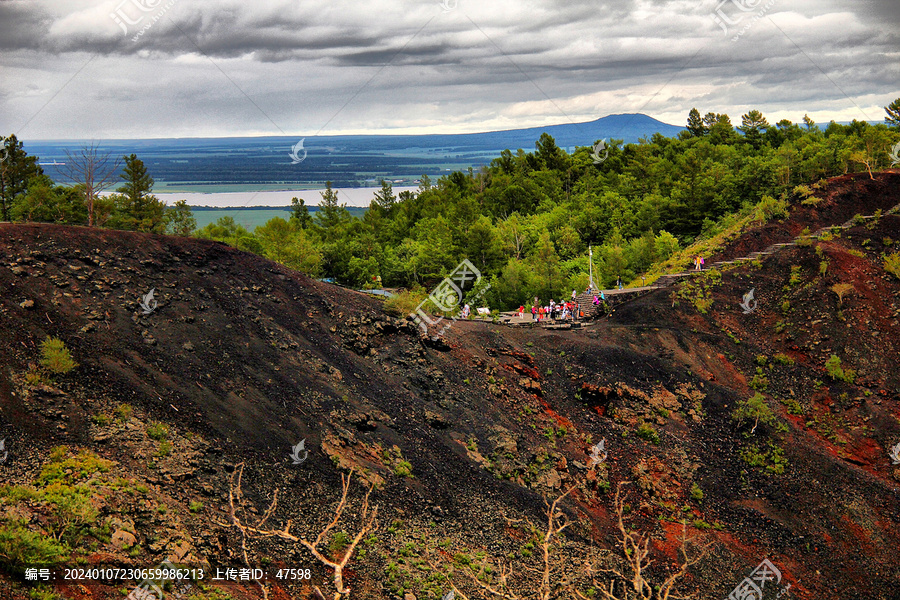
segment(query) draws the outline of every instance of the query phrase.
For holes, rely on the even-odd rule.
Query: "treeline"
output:
[[[716,231],[717,223],[740,211],[784,201],[795,186],[856,170],[873,171],[892,164],[891,147],[900,141],[900,98],[887,107],[886,124],[873,125],[857,121],[820,128],[808,118],[798,125],[784,119],[771,126],[759,111],[748,111],[736,128],[725,114],[689,112],[686,131],[673,138],[656,135],[637,144],[607,143],[605,148],[580,147],[572,155],[559,148],[551,136],[543,134],[531,152],[505,150],[480,172],[455,172],[432,183],[426,176],[417,191],[395,194],[385,181],[362,218],[353,218],[329,183],[314,217],[300,200],[294,199],[290,219],[276,218],[250,232],[227,217],[192,234],[260,254],[316,277],[328,277],[354,287],[372,287],[379,279],[387,287],[430,288],[467,257],[491,286],[483,298],[490,307],[510,308],[537,296],[547,302],[588,284],[588,248],[593,247],[594,280],[602,287],[611,287],[618,277],[630,280],[683,247]],[[94,200],[95,225],[188,235],[193,231],[187,206],[166,208],[150,194],[152,183],[138,158],[128,156],[117,195]],[[16,188],[0,187],[5,219],[87,223],[86,186],[56,187],[33,166],[35,177],[14,179]]]
[[[181,235],[191,235],[197,226],[186,201],[182,200],[170,208],[152,194],[153,180],[142,161],[133,154],[117,159],[99,152],[95,146],[86,147],[74,154],[67,152],[66,173],[70,180],[79,183],[69,186],[55,184],[43,171],[36,156],[28,156],[15,134],[3,139],[3,145],[0,149],[0,217],[3,221],[48,222]],[[119,183],[114,193],[103,195],[99,193]]]

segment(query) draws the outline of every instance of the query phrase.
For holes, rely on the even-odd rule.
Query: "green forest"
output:
[[[153,179],[135,154],[116,160],[89,146],[68,159],[72,186],[58,186],[43,174],[35,156],[28,156],[15,136],[5,138],[0,173],[0,208],[4,221],[54,222],[208,238],[262,255],[304,273],[357,288],[373,287],[379,278],[384,287],[404,288],[421,297],[465,258],[476,266],[490,287],[479,304],[504,309],[524,304],[534,297],[557,299],[588,284],[588,248],[592,247],[595,282],[607,289],[619,278],[631,282],[654,270],[654,266],[738,223],[765,221],[785,214],[798,186],[813,186],[824,178],[862,170],[870,173],[896,164],[900,130],[900,98],[887,107],[884,125],[855,121],[846,126],[832,122],[822,128],[806,117],[801,125],[784,120],[771,125],[759,111],[750,110],[736,127],[727,114],[689,112],[685,130],[676,137],[655,136],[630,145],[613,139],[603,150],[580,146],[571,154],[558,147],[552,137],[543,133],[532,152],[506,150],[479,172],[455,172],[432,182],[424,176],[418,191],[395,194],[385,181],[362,218],[353,218],[329,183],[315,215],[295,198],[289,218],[275,218],[250,232],[226,217],[199,230],[184,200],[168,208],[152,194]],[[116,186],[115,193],[102,197],[99,192]]]

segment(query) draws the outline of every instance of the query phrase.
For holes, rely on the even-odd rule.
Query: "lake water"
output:
[[[240,207],[255,206],[289,206],[293,197],[302,198],[308,207],[318,205],[322,198],[321,193],[325,189],[313,190],[203,193],[194,192],[174,193],[165,192],[153,194],[170,206],[179,200],[185,199],[190,206]],[[338,201],[349,206],[368,207],[375,193],[380,190],[380,186],[368,188],[335,188],[338,192]],[[396,195],[405,190],[416,191],[418,187],[408,186],[406,187],[394,187],[392,192]]]

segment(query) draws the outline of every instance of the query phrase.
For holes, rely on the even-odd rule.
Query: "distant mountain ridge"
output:
[[[99,143],[99,150],[117,156],[134,153],[143,161],[158,184],[183,191],[228,191],[228,186],[257,186],[269,190],[273,184],[287,190],[302,187],[323,187],[326,180],[338,187],[366,187],[382,178],[413,186],[424,173],[435,178],[453,171],[482,167],[506,149],[531,151],[543,132],[553,136],[558,146],[571,150],[578,146],[591,146],[599,139],[617,139],[631,144],[657,133],[673,137],[685,128],[664,123],[645,114],[615,114],[592,121],[478,133],[399,135],[277,136],[262,137],[107,140]],[[79,140],[34,141],[24,140],[26,152],[38,156],[47,175],[61,183],[67,182],[59,168],[67,160],[66,151],[75,152],[86,144]],[[301,161],[292,160],[290,154],[301,139],[304,143]]]

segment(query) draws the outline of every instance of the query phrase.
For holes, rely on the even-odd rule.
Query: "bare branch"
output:
[[[273,499],[255,526],[245,525],[238,513],[244,510],[241,483],[244,465],[240,463],[232,474],[228,494],[230,526],[236,527],[241,535],[241,546],[244,562],[249,566],[247,540],[252,537],[274,537],[300,544],[308,549],[323,565],[334,570],[335,600],[348,596],[351,590],[344,585],[343,572],[358,545],[367,533],[377,528],[377,507],[371,508],[369,499],[375,484],[369,488],[364,497],[359,518],[362,525],[345,551],[340,561],[331,560],[319,550],[319,546],[328,538],[328,534],[337,526],[346,509],[348,493],[353,471],[346,475],[342,474],[342,494],[333,517],[312,543],[289,532],[292,521],[288,520],[282,529],[264,528],[265,523],[272,517],[277,507],[277,489],[273,495]],[[322,592],[316,588],[316,594],[324,600]],[[263,585],[259,583],[265,598],[267,593]]]

